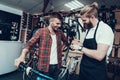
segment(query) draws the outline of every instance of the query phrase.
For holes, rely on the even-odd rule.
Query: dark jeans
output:
[[[41,72],[41,71],[39,72],[50,77],[54,79],[55,80],[57,80],[59,74],[59,70],[57,66],[57,64],[53,65],[50,65],[49,68],[49,72]]]

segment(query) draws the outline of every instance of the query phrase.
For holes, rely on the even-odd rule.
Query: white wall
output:
[[[23,11],[21,10],[16,9],[11,7],[5,6],[7,5],[0,4],[0,10],[1,10],[12,13],[19,15],[22,15]]]
[[[0,75],[15,71],[15,70],[18,68],[14,66],[14,60],[20,56],[23,46],[24,45],[20,42],[16,41],[0,41]]]

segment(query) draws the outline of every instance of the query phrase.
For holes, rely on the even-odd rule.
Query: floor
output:
[[[22,72],[18,71],[16,71],[2,75],[0,75],[0,80],[22,80]]]
[[[0,80],[22,80],[22,72],[18,71],[13,71],[15,72],[7,73],[9,74],[0,75]],[[109,79],[109,80],[113,80],[112,79],[113,74],[112,73],[108,73]],[[114,80],[120,80],[120,76],[116,76]]]

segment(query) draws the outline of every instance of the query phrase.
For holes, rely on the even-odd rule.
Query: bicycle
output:
[[[26,72],[27,74],[31,73],[36,75],[37,77],[38,78],[34,79],[31,80],[36,80],[37,79],[38,80],[54,80],[54,79],[50,77],[39,72],[33,69],[22,62],[19,64],[19,68]],[[28,79],[30,80],[30,78]]]
[[[62,65],[61,72],[59,75],[57,80],[72,80],[72,78],[76,73],[77,66],[79,62],[77,55],[76,57],[72,56],[68,56],[68,59],[66,64],[64,65]]]

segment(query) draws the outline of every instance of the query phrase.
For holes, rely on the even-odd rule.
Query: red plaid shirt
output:
[[[49,30],[48,31],[48,27],[40,29],[34,34],[34,35],[31,40],[26,43],[26,48],[29,49],[37,42],[39,41],[39,55],[38,68],[41,72],[42,71],[48,72],[50,63],[50,55],[51,49],[52,41]],[[58,58],[58,67],[59,69],[61,64],[62,58],[62,42],[66,44],[68,44],[67,41],[67,39],[62,31],[61,32],[60,30],[56,32],[57,47],[57,52],[58,56],[57,54]]]

